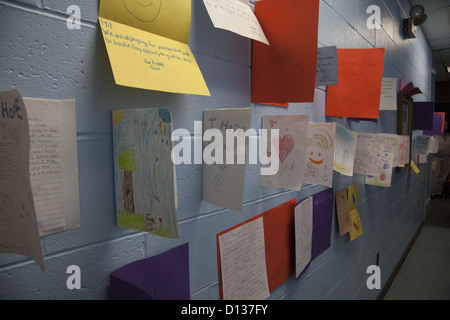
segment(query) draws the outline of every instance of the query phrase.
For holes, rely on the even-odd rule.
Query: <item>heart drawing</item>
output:
[[[280,136],[274,136],[272,139],[273,144],[278,152],[279,157],[282,164],[293,149],[294,147],[295,142],[292,136],[290,135],[286,135],[281,138]]]

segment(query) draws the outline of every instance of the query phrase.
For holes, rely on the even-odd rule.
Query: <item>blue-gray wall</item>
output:
[[[210,97],[155,92],[116,86],[97,21],[98,1],[64,0],[0,0],[0,91],[15,88],[25,97],[60,99],[75,98],[77,107],[77,130],[81,227],[41,238],[45,257],[46,272],[42,272],[34,261],[18,255],[0,253],[0,299],[108,299],[109,273],[125,264],[160,253],[189,241],[190,250],[190,286],[192,299],[218,299],[218,286],[216,237],[217,233],[293,198],[299,199],[324,189],[318,186],[306,186],[299,192],[260,187],[259,166],[249,164],[246,170],[243,213],[232,212],[201,201],[202,165],[177,165],[179,207],[178,212],[180,239],[174,240],[118,228],[115,222],[115,212],[111,124],[111,110],[120,108],[171,107],[175,128],[185,128],[193,132],[194,121],[200,121],[204,109],[221,108],[252,107],[252,128],[259,128],[262,114],[307,114],[312,121],[335,121],[355,131],[396,133],[396,111],[382,111],[378,122],[368,121],[352,122],[345,119],[325,118],[324,113],[326,88],[317,88],[314,104],[291,104],[288,109],[251,104],[251,41],[229,32],[214,28],[201,0],[193,0],[190,45],[211,93]],[[359,210],[365,234],[353,242],[339,235],[335,214],[333,220],[331,247],[312,262],[308,270],[296,284],[293,276],[272,293],[270,299],[375,299],[380,290],[368,290],[366,268],[375,263],[379,251],[383,287],[424,218],[428,204],[430,164],[420,165],[421,174],[394,173],[392,188],[363,185],[363,176],[343,177],[334,172],[334,190],[359,183]],[[319,32],[319,46],[335,45],[339,48],[386,48],[384,76],[401,78],[406,82],[412,81],[425,93],[414,97],[416,101],[432,101],[431,51],[419,27],[417,40],[403,39],[399,22],[407,16],[410,6],[408,0],[321,0],[320,5]],[[69,30],[66,26],[66,8],[74,3],[81,8],[82,25],[80,30]],[[382,15],[382,29],[368,30],[366,8],[370,5],[379,5]],[[68,290],[66,268],[73,263],[81,268],[81,290]]]

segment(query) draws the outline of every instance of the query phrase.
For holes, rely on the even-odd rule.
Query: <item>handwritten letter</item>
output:
[[[269,289],[266,268],[265,254],[264,235],[263,218],[261,217],[240,226],[218,237],[223,290],[223,300],[258,300],[267,298],[270,294]]]
[[[25,255],[35,260],[44,272],[44,263],[31,187],[29,166],[30,158],[30,145],[29,126],[27,112],[21,96],[16,89],[0,93],[0,219],[0,252]]]
[[[299,203],[295,208],[295,240],[296,244],[295,248],[296,252],[296,278],[298,278],[305,270],[311,260],[312,246],[312,230],[313,211],[312,207],[313,203],[313,197],[308,197],[308,198]]]
[[[384,57],[384,48],[376,48],[374,49],[337,49],[338,73],[338,77],[339,81],[338,85],[331,86],[327,89],[326,116],[344,117],[367,118],[377,119],[379,114]]]
[[[322,47],[318,48],[317,55],[317,68],[316,81],[315,85],[318,86],[335,85],[338,83],[337,64],[337,50],[335,45],[330,47]]]
[[[247,3],[245,4],[238,0],[203,0],[204,3],[210,17],[215,27],[231,31],[238,34],[264,43],[269,44],[257,19]]]
[[[30,128],[31,147],[30,160],[30,172],[32,187],[41,236],[78,227],[80,223],[79,210],[78,171],[75,113],[75,100],[51,100],[24,98],[28,113]]]
[[[191,5],[190,0],[170,1],[156,1],[151,5],[144,6],[137,1],[104,0],[100,2],[99,17],[99,22],[116,84],[131,87],[169,92],[205,95],[210,95],[194,56],[188,45],[191,14]]]
[[[381,96],[380,101],[380,110],[397,110],[397,95],[398,79],[396,78],[382,78]]]

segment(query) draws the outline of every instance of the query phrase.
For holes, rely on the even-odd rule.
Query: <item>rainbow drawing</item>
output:
[[[310,124],[307,136],[307,146],[315,146],[319,147],[323,149],[332,149],[334,144],[334,131],[333,133],[334,124]]]

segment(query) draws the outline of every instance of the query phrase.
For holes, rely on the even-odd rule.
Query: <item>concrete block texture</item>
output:
[[[32,260],[18,255],[0,253],[0,299],[108,299],[109,274],[123,265],[161,253],[183,243],[189,242],[191,299],[219,299],[218,282],[216,234],[293,198],[300,199],[324,189],[318,186],[308,185],[295,192],[260,186],[259,165],[247,165],[242,213],[233,212],[202,201],[202,166],[197,164],[177,166],[179,240],[169,239],[117,227],[115,220],[114,178],[112,148],[111,110],[125,108],[170,107],[175,128],[185,128],[193,134],[194,121],[202,121],[205,109],[252,107],[252,128],[260,129],[262,115],[295,114],[308,115],[312,121],[334,121],[354,131],[396,133],[397,111],[381,111],[378,121],[356,121],[325,116],[326,87],[316,88],[314,103],[293,103],[287,108],[251,104],[251,81],[252,41],[233,33],[214,28],[202,1],[192,0],[192,20],[189,44],[211,93],[210,97],[167,93],[116,86],[98,23],[98,1],[2,0],[0,4],[1,39],[0,62],[0,91],[16,88],[24,97],[58,99],[76,98],[76,110],[81,227],[41,238],[47,271],[42,272]],[[334,190],[359,184],[359,208],[364,232],[360,238],[350,242],[348,235],[340,237],[334,211],[330,248],[314,260],[305,274],[296,282],[293,276],[271,293],[270,299],[376,299],[377,292],[366,288],[366,270],[379,253],[383,285],[425,216],[430,167],[429,163],[420,165],[420,173],[394,172],[393,183],[389,189],[365,185],[362,176],[346,177],[334,172]],[[382,47],[386,49],[384,76],[402,78],[406,84],[412,80],[425,94],[414,98],[424,101],[432,100],[431,51],[422,33],[418,39],[404,39],[400,31],[401,20],[409,9],[409,1],[321,0],[320,5],[318,45],[342,48],[371,48]],[[68,290],[66,268],[77,264],[81,270],[81,290]],[[67,9],[71,4],[80,6],[82,24],[80,29],[67,29]],[[366,8],[376,4],[381,10],[381,29],[368,29]]]

